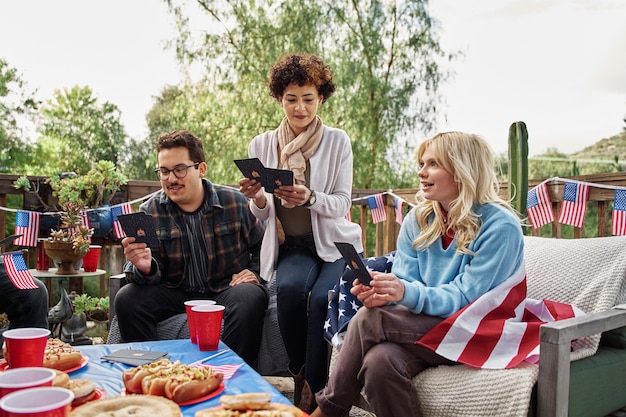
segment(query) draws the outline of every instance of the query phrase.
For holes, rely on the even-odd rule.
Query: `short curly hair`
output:
[[[323,102],[330,98],[336,89],[336,85],[332,80],[333,74],[329,66],[320,58],[316,55],[312,54],[296,53],[291,53],[283,56],[271,67],[269,75],[269,86],[270,94],[277,100],[281,98],[286,88],[291,84],[295,84],[302,86],[309,84],[315,86],[319,94],[323,96]]]

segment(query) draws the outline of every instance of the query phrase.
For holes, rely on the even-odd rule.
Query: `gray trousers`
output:
[[[324,414],[338,417],[346,415],[362,389],[377,417],[388,417],[421,416],[415,389],[412,384],[412,377],[428,367],[444,364],[449,365],[456,363],[440,356],[428,349],[414,343],[443,319],[436,317],[412,313],[402,306],[389,305],[370,309],[364,307],[351,319],[343,346],[340,351],[326,387],[315,395],[318,405]]]

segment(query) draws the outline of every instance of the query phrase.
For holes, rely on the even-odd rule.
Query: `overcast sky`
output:
[[[455,78],[442,90],[447,101],[447,122],[440,123],[439,130],[461,130],[482,134],[497,152],[506,154],[508,128],[512,122],[521,120],[527,123],[530,140],[530,155],[536,155],[551,147],[565,153],[574,153],[602,139],[621,132],[626,106],[626,0],[431,0],[431,14],[441,22],[443,48],[464,50],[465,56],[454,64]],[[39,99],[51,99],[55,89],[69,88],[75,85],[91,87],[98,99],[116,104],[122,110],[122,121],[131,137],[146,137],[145,115],[165,84],[178,84],[181,79],[172,49],[165,49],[166,42],[174,37],[173,23],[162,0],[110,0],[106,1],[62,0],[0,1],[0,56],[19,71],[30,88],[37,89]]]

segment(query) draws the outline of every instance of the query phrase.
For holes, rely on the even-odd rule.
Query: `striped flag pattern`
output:
[[[571,182],[565,182],[562,206],[558,221],[559,223],[566,224],[581,228],[583,227],[587,208],[587,203],[589,191],[589,186],[586,184]]]
[[[395,213],[396,222],[401,225],[403,221],[403,215],[402,211],[403,201],[402,199],[398,197],[394,197],[394,201]]]
[[[91,228],[91,225],[88,212],[91,210],[83,210],[85,211],[81,211],[80,218],[80,222],[81,226],[83,226],[89,229]],[[86,239],[90,242],[92,241],[91,236]]]
[[[368,205],[370,209],[373,223],[375,224],[386,220],[386,210],[384,205],[383,198],[382,194],[377,194],[367,198]]]
[[[527,197],[527,211],[529,219],[533,229],[536,229],[544,225],[554,221],[554,214],[552,208],[551,201],[548,192],[546,183],[542,183],[537,186],[528,192]]]
[[[14,241],[15,246],[22,246],[37,247],[37,238],[39,234],[41,213],[29,211],[18,211],[16,214],[16,226],[14,235],[23,235]]]
[[[34,282],[34,278],[28,269],[22,253],[15,253],[6,253],[3,255],[5,268],[7,275],[16,288],[24,290],[29,289],[37,289],[38,285]]]
[[[621,236],[626,235],[626,190],[615,190],[614,195],[614,202],[612,214],[612,223],[611,232],[613,235],[617,235]]]
[[[584,315],[582,311],[570,305],[552,301],[526,299],[526,277],[523,266],[506,281],[482,296],[436,326],[420,339],[417,343],[431,349],[441,356],[473,367],[491,369],[511,368],[525,360],[530,361],[538,361],[539,343],[539,328],[543,323]]]
[[[125,233],[122,227],[117,218],[118,215],[128,214],[132,214],[132,207],[131,203],[128,202],[120,204],[111,207],[111,211],[113,224],[113,228],[116,239],[121,239],[126,237]]]

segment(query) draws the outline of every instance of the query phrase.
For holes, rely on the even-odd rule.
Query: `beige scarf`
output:
[[[316,115],[315,119],[310,123],[306,130],[295,136],[287,121],[287,117],[283,119],[278,129],[279,151],[280,164],[283,169],[288,169],[294,171],[294,176],[295,184],[301,184],[306,185],[305,172],[307,162],[317,149],[321,140],[323,131],[323,123],[320,117]]]

